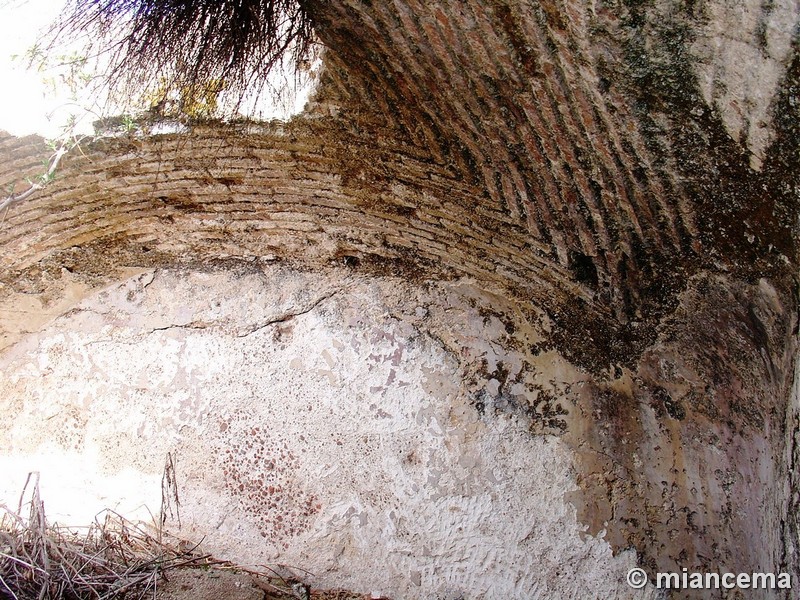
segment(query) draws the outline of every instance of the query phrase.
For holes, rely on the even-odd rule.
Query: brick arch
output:
[[[690,54],[679,45],[700,36],[706,24],[699,12],[663,2],[646,11],[635,6],[586,4],[578,0],[485,1],[433,4],[407,0],[392,3],[308,2],[318,34],[327,49],[322,84],[306,115],[283,127],[198,127],[190,134],[104,141],[88,156],[74,157],[46,196],[12,212],[3,235],[10,265],[24,265],[31,257],[98,238],[130,242],[163,236],[182,243],[186,254],[269,252],[325,260],[353,250],[371,256],[364,264],[402,261],[405,270],[451,271],[506,288],[523,300],[546,308],[560,331],[560,348],[589,368],[605,370],[609,363],[630,363],[654,340],[658,324],[674,307],[689,278],[704,269],[732,271],[749,280],[764,276],[786,280],[786,261],[794,260],[792,183],[798,170],[785,161],[797,143],[791,119],[776,117],[772,144],[760,173],[748,167],[748,156],[704,103]],[[18,178],[36,143],[8,141],[4,185]],[[790,112],[791,83],[799,68],[791,63],[783,90],[773,90],[776,109]]]
[[[328,262],[412,278],[467,276],[520,302],[545,308],[555,324],[548,344],[590,371],[597,381],[584,392],[564,438],[577,450],[582,516],[595,532],[607,528],[615,548],[636,547],[650,568],[676,568],[686,561],[712,569],[722,564],[748,568],[791,564],[796,523],[782,484],[791,474],[797,414],[791,402],[796,345],[794,284],[797,163],[797,112],[792,106],[800,62],[788,60],[783,88],[775,93],[775,138],[760,171],[751,167],[747,150],[727,132],[724,121],[704,102],[684,48],[704,24],[688,3],[652,2],[644,12],[633,5],[572,1],[342,2],[311,2],[319,35],[328,48],[322,88],[307,113],[289,124],[270,126],[195,126],[188,134],[105,139],[66,161],[57,181],[40,195],[8,212],[0,232],[2,283],[10,290],[39,289],[66,267],[100,286],[120,268],[234,257],[272,257],[313,267]],[[1,185],[35,169],[43,153],[41,140],[2,138]],[[670,541],[675,527],[688,546],[687,557]],[[632,460],[634,454],[652,459],[640,472]],[[716,480],[703,471],[721,457]],[[674,514],[661,514],[664,493]],[[720,518],[713,508],[723,502],[728,512]],[[731,483],[737,469],[748,476]]]

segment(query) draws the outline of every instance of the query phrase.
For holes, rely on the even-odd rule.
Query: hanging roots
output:
[[[74,0],[49,36],[55,44],[83,35],[92,35],[110,56],[108,80],[117,95],[141,94],[142,90],[162,90],[164,94],[177,92],[186,98],[202,95],[210,85],[218,86],[223,81],[226,90],[241,98],[245,91],[263,86],[270,71],[287,59],[301,65],[311,56],[314,40],[312,25],[303,0]]]

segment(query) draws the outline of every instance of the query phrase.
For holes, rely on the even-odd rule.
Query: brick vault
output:
[[[647,570],[797,571],[797,398],[793,391],[797,340],[796,243],[800,129],[798,91],[797,6],[788,1],[727,3],[718,1],[469,0],[454,2],[316,0],[308,3],[315,29],[327,52],[319,89],[304,113],[283,124],[196,124],[185,134],[105,138],[66,160],[57,180],[43,192],[8,212],[0,229],[1,295],[10,311],[35,298],[42,308],[25,323],[4,315],[4,347],[10,347],[70,307],[65,280],[79,280],[88,294],[127,277],[135,269],[202,268],[265,257],[307,271],[345,270],[368,278],[398,277],[416,286],[465,280],[502,298],[520,311],[507,329],[511,338],[524,320],[547,320],[542,338],[517,349],[529,356],[557,354],[581,372],[581,384],[562,394],[564,413],[530,428],[532,436],[556,436],[573,453],[576,487],[568,496],[588,534],[603,534],[615,552],[633,548]],[[36,168],[44,152],[40,139],[0,137],[0,182],[5,188]],[[533,411],[542,397],[514,394],[521,411]]]

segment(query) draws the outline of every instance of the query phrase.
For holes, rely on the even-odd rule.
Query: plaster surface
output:
[[[706,104],[718,113],[732,139],[747,146],[751,154],[750,166],[760,171],[765,152],[773,138],[772,115],[773,104],[791,57],[792,40],[796,35],[800,6],[797,2],[779,2],[712,0],[701,3],[699,10],[701,25],[697,28],[691,49],[695,60],[699,86]]]
[[[159,510],[165,455],[175,458],[180,506],[168,525],[180,536],[203,541],[203,549],[246,565],[287,565],[319,587],[342,587],[399,598],[651,598],[654,591],[633,592],[625,585],[625,573],[637,563],[632,550],[614,555],[602,532],[589,536],[565,496],[576,490],[574,454],[559,438],[559,406],[522,411],[522,395],[558,398],[570,386],[581,387],[583,375],[555,352],[529,353],[549,325],[540,313],[521,314],[512,305],[466,281],[421,285],[390,278],[364,277],[340,268],[328,273],[301,272],[254,260],[225,266],[148,270],[85,298],[50,323],[5,349],[0,357],[0,392],[8,401],[0,433],[2,500],[14,504],[27,472],[38,469],[49,513],[77,525],[107,506],[144,517]]]

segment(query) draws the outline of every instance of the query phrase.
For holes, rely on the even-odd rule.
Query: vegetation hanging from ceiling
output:
[[[260,90],[271,71],[287,60],[299,65],[310,58],[314,44],[314,33],[305,2],[296,0],[73,0],[51,34],[55,43],[86,34],[93,36],[103,52],[108,53],[110,64],[107,76],[113,91],[119,95],[140,95],[144,91],[162,90],[165,95],[176,90],[191,97],[207,88],[209,82],[224,82],[225,90],[241,99],[247,90]]]

